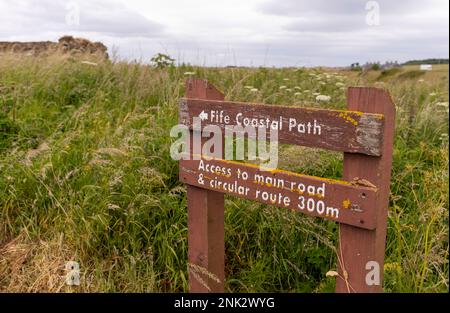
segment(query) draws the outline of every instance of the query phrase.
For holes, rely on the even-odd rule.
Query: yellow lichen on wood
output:
[[[351,203],[349,199],[347,199],[343,201],[343,207],[344,209],[348,209]]]

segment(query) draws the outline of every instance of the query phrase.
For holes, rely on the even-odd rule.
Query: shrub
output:
[[[380,70],[380,64],[376,63],[372,65],[371,70],[376,71]]]
[[[175,59],[172,58],[168,55],[160,53],[159,53],[152,57],[151,62],[158,68],[165,68],[174,66]]]
[[[401,72],[401,69],[399,68],[391,68],[389,69],[383,70],[380,74],[378,78],[378,80],[393,76]]]

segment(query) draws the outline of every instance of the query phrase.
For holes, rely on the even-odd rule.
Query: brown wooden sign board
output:
[[[313,216],[322,217],[342,223],[368,229],[374,229],[376,225],[375,211],[376,199],[376,188],[358,186],[344,181],[326,179],[279,170],[262,170],[257,166],[224,160],[203,158],[199,160],[180,160],[180,178],[184,183],[195,186],[283,208],[289,208]]]
[[[226,125],[236,125],[262,127],[268,129],[273,128],[278,130],[279,142],[283,143],[313,147],[345,152],[360,153],[368,155],[380,156],[382,152],[382,136],[384,120],[382,114],[363,113],[358,111],[330,110],[310,108],[304,108],[275,105],[254,104],[237,102],[195,99],[181,99],[179,117],[182,124],[192,127],[194,117],[201,117],[203,125],[218,125],[224,132]]]
[[[344,152],[344,180],[333,180],[274,169],[262,169],[253,165],[203,156],[180,161],[180,180],[187,184],[190,292],[224,292],[224,194],[231,195],[336,221],[340,226],[338,254],[338,276],[336,287],[336,292],[378,292],[382,290],[381,284],[372,284],[367,281],[368,264],[377,264],[382,274],[378,281],[382,281],[393,140],[395,108],[387,92],[376,88],[348,88],[348,111],[300,108],[274,105],[251,104],[225,101],[223,95],[215,87],[200,79],[190,78],[186,85],[186,97],[180,100],[180,123],[192,127],[194,117],[200,117],[204,126],[215,125],[223,129],[238,123],[278,128],[279,142]],[[191,132],[191,136],[200,136],[197,132]]]

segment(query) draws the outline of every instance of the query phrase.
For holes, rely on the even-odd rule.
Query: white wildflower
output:
[[[257,88],[253,88],[249,90],[252,92],[258,92],[258,89]]]
[[[440,102],[436,103],[437,106],[448,107],[449,107],[449,102]]]
[[[330,96],[322,95],[318,95],[316,98],[317,101],[322,101],[327,102],[331,100],[331,97]]]
[[[188,76],[192,76],[195,75],[195,72],[185,72],[184,75]]]
[[[280,86],[279,89],[282,90],[287,88],[287,86],[283,85],[284,86]]]
[[[435,104],[437,106],[441,108],[448,113],[449,111],[449,102],[439,102]]]
[[[339,273],[337,271],[333,271],[331,270],[326,273],[326,277],[335,277],[339,276]]]
[[[299,96],[303,94],[301,92],[297,92],[293,94],[295,95],[293,96]]]

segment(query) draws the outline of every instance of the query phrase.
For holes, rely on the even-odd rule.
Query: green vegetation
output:
[[[449,64],[449,59],[438,59],[435,58],[431,59],[413,60],[405,62],[403,65],[411,65],[430,64]]]
[[[426,74],[425,73],[424,71],[417,70],[413,70],[411,71],[407,71],[399,75],[399,79],[403,80],[410,79],[416,79]]]
[[[381,71],[380,76],[379,74],[378,80],[382,80],[395,75],[401,72],[401,68],[392,68],[388,69]]]
[[[165,54],[157,53],[159,54],[157,54],[151,58],[151,62],[158,68],[160,69],[169,67],[173,67],[174,65],[175,60],[169,56]]]
[[[17,136],[19,132],[19,128],[14,121],[4,114],[5,113],[0,112],[0,151],[4,151],[4,150],[8,149],[15,140],[14,136]]]
[[[376,63],[371,66],[371,70],[376,71],[380,70],[381,67],[379,63]]]
[[[170,128],[177,123],[178,100],[184,93],[184,79],[192,73],[208,80],[224,92],[227,99],[233,100],[333,108],[345,108],[345,86],[382,84],[390,90],[397,109],[397,120],[385,270],[385,291],[390,292],[448,292],[448,72],[425,74],[422,82],[385,75],[381,83],[352,71],[334,73],[325,69],[207,68],[187,66],[158,68],[141,64],[115,63],[84,64],[76,60],[53,57],[45,59],[2,57],[0,63],[0,291],[27,291],[172,292],[187,291],[187,225],[185,187],[178,181],[178,164],[170,158]],[[334,278],[325,278],[325,273],[336,268],[337,225],[332,222],[309,217],[293,212],[230,197],[226,199],[226,270],[228,291],[331,292],[334,287]],[[287,146],[280,151],[281,168],[338,179],[342,173],[342,154],[319,150]],[[81,285],[76,287],[65,286],[63,265],[70,260],[80,262]],[[332,96],[330,102],[315,102],[317,94]]]

